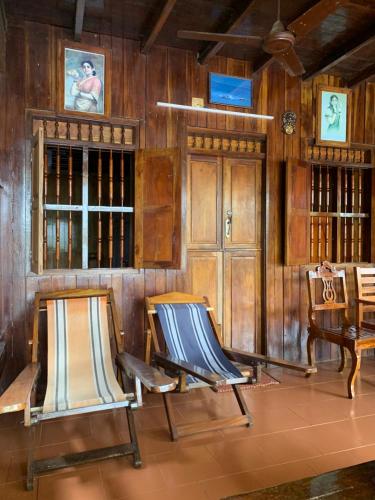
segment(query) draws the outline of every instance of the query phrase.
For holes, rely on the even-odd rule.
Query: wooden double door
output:
[[[189,288],[193,293],[207,296],[215,309],[216,319],[221,326],[224,343],[230,346],[251,351],[260,351],[261,331],[261,191],[262,166],[259,160],[210,156],[189,155],[188,160],[187,191],[187,264]]]

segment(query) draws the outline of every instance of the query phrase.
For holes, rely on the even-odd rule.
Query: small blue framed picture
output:
[[[209,73],[209,103],[214,104],[218,104],[248,108],[252,108],[252,80],[250,79],[230,76],[222,74],[213,73]]]

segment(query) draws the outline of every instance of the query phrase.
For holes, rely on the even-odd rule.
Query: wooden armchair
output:
[[[179,437],[206,431],[242,425],[252,426],[252,418],[245,401],[238,387],[240,384],[257,382],[261,373],[261,363],[265,362],[303,371],[316,370],[303,365],[293,365],[285,361],[222,346],[218,328],[212,310],[206,298],[178,292],[172,292],[162,295],[146,298],[146,305],[150,328],[146,351],[146,361],[150,363],[151,341],[155,350],[153,359],[155,364],[164,369],[167,374],[176,378],[178,392],[186,392],[194,388],[209,387],[215,392],[222,385],[231,385],[242,415],[177,426],[174,421],[173,410],[169,394],[163,394],[171,438],[176,441]]]
[[[333,265],[325,261],[313,271],[307,271],[307,278],[309,297],[309,321],[310,325],[308,329],[307,351],[309,364],[315,366],[315,356],[314,347],[315,339],[319,338],[340,346],[341,360],[339,372],[344,370],[346,364],[345,347],[350,351],[352,362],[347,384],[348,398],[354,398],[355,394],[354,386],[357,375],[360,369],[362,349],[375,348],[375,331],[351,325],[348,316],[348,298],[344,270],[336,270]],[[341,313],[342,318],[338,327],[323,327],[322,314],[327,313]]]
[[[42,472],[107,458],[130,455],[136,468],[142,466],[133,415],[133,411],[142,405],[141,382],[152,392],[161,392],[174,389],[175,381],[123,351],[123,343],[113,297],[113,290],[83,290],[75,289],[43,294],[37,293],[35,299],[34,319],[31,361],[0,398],[0,413],[24,411],[24,425],[30,428],[30,449],[27,472],[27,489],[33,489],[33,477]],[[115,408],[126,408],[130,439],[130,443],[40,460],[33,460],[34,430],[39,421]],[[42,339],[42,315],[47,316],[47,338]],[[114,369],[116,360],[119,368],[117,378]],[[118,380],[122,380],[121,388]]]
[[[354,268],[355,287],[356,299],[356,322],[359,327],[370,329],[375,329],[375,318],[372,319],[364,316],[370,313],[375,313],[375,268],[355,267]]]

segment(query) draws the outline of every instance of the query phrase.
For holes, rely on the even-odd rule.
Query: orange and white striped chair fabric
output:
[[[69,299],[47,300],[48,336],[48,344],[47,389],[43,407],[43,413],[53,412],[109,403],[114,403],[126,400],[126,396],[117,381],[114,373],[109,338],[107,308],[107,299],[103,297],[73,298]]]

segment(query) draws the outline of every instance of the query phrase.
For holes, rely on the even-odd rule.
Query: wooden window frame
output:
[[[103,205],[97,206],[88,204],[89,177],[88,166],[88,155],[89,151],[102,150],[102,149],[86,145],[78,147],[83,152],[82,169],[82,205],[52,204],[43,204],[43,211],[50,211],[69,212],[73,211],[82,213],[82,227],[81,231],[82,243],[82,265],[79,269],[83,270],[96,269],[102,269],[104,268],[88,268],[88,240],[89,236],[88,227],[88,220],[89,212],[96,212],[105,213],[109,212],[116,213],[134,213],[134,206],[107,206]],[[124,269],[127,267],[111,267],[106,269]],[[47,145],[57,146],[60,144],[51,142]],[[71,270],[70,268],[52,268],[57,269]],[[123,149],[114,148],[119,151],[123,151]]]

